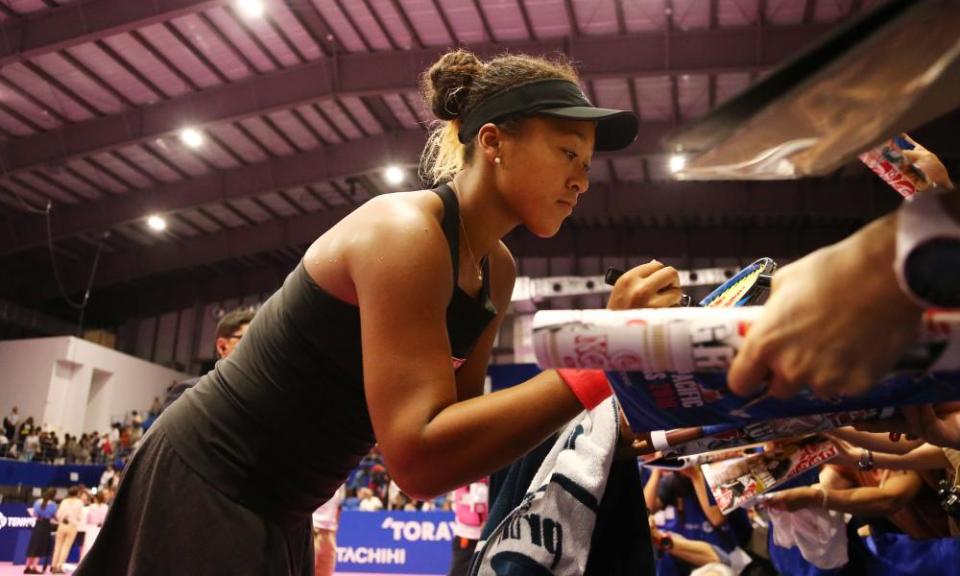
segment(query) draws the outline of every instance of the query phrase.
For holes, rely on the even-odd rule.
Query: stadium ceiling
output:
[[[251,17],[233,0],[0,0],[0,235],[0,297],[37,310],[59,311],[51,263],[52,252],[66,290],[74,295],[86,285],[94,255],[102,247],[94,286],[119,301],[143,295],[145,285],[166,286],[219,276],[276,278],[318,234],[372,196],[417,185],[414,172],[430,118],[417,95],[417,75],[449,46],[463,46],[487,56],[507,51],[567,55],[580,66],[584,91],[599,105],[634,109],[641,118],[641,138],[627,151],[600,156],[583,206],[555,242],[533,242],[521,231],[509,239],[519,257],[628,253],[640,245],[644,253],[719,258],[777,250],[787,257],[844,235],[896,203],[861,167],[852,166],[827,179],[800,182],[683,184],[672,181],[659,139],[684,120],[703,114],[745,88],[771,68],[877,2],[852,0],[263,0],[263,16]],[[930,145],[949,161],[960,156],[949,130],[930,130]],[[407,170],[406,183],[390,186],[380,174],[390,163]],[[168,228],[159,234],[146,227],[149,214],[163,215]],[[181,131],[192,127],[205,143],[193,149]]]

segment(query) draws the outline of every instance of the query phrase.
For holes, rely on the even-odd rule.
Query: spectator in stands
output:
[[[488,504],[489,484],[489,479],[485,478],[480,481],[458,489],[451,494],[455,514],[453,548],[450,566],[448,572],[448,576],[466,576],[475,549],[480,537],[489,512]]]
[[[81,490],[79,486],[71,486],[68,491],[68,496],[62,500],[56,512],[57,526],[53,556],[51,563],[51,574],[65,574],[63,567],[78,532],[82,518],[84,504],[80,496]]]
[[[17,430],[15,442],[22,453],[26,437],[35,431],[34,421],[32,416],[26,418],[20,425]]]
[[[53,524],[58,508],[54,499],[56,495],[56,488],[47,488],[43,493],[42,498],[37,500],[32,508],[28,510],[29,514],[36,519],[28,545],[26,556],[25,574],[42,574],[43,570],[39,569],[40,559],[50,556],[52,549],[50,536],[53,529]]]
[[[228,357],[242,339],[254,317],[255,313],[247,309],[237,309],[225,314],[218,323],[216,333],[215,348],[218,359],[223,359]],[[199,381],[201,377],[195,377],[174,384],[168,391],[166,398],[161,410],[165,410],[170,404],[178,398],[188,389],[192,387]]]
[[[360,500],[359,509],[362,511],[378,511],[383,509],[383,503],[381,499],[377,497],[371,489],[364,486],[357,491],[357,496]]]
[[[19,410],[18,406],[13,406],[9,415],[5,416],[3,422],[3,434],[7,437],[10,442],[14,442],[17,429],[20,419]]]
[[[106,494],[107,490],[100,490],[94,495],[92,503],[84,508],[82,524],[81,529],[84,533],[84,537],[80,557],[83,558],[92,546],[97,537],[105,519],[108,509],[108,505],[106,499]]]
[[[884,525],[883,518],[889,519],[895,529],[915,539],[941,538],[950,535],[946,516],[939,506],[936,496],[916,471],[881,469],[865,466],[856,467],[826,463],[820,473],[820,484],[812,486],[786,489],[772,494],[766,502],[768,507],[791,511],[803,508],[820,507],[871,519],[871,524]]]
[[[23,451],[21,456],[21,460],[27,462],[33,461],[35,458],[39,458],[41,453],[41,444],[38,429],[31,425],[28,428],[26,424],[21,429],[21,434],[25,426],[29,432],[23,439]]]
[[[162,410],[162,404],[159,397],[155,397],[148,411],[148,417],[152,417],[154,418],[159,415]]]
[[[312,518],[314,531],[315,576],[333,576],[336,563],[336,535],[339,523],[340,509],[346,487],[342,486],[335,493],[333,497],[314,512]]]
[[[113,463],[108,463],[100,479],[99,490],[108,489],[115,489],[118,483],[118,476],[114,467]]]

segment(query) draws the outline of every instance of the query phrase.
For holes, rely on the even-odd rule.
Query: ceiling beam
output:
[[[93,0],[71,3],[37,15],[7,20],[0,25],[0,66],[36,57],[97,40],[117,34],[134,30],[182,16],[196,13],[225,4],[226,0]]]
[[[801,223],[805,217],[811,221],[810,228],[823,227],[848,230],[850,222],[863,223],[896,207],[898,196],[875,184],[873,177],[841,179],[798,181],[692,183],[680,182],[602,184],[594,187],[582,197],[574,215],[575,221],[588,221],[595,218],[607,219],[614,214],[619,220],[634,219],[679,222],[723,218],[746,229],[757,227],[757,222],[779,218]],[[94,286],[107,286],[180,270],[293,247],[297,249],[312,242],[356,207],[348,206],[222,231],[201,237],[154,245],[137,251],[102,255]],[[65,266],[67,286],[80,286],[86,280],[84,268]],[[552,242],[538,242],[537,246],[547,249]],[[39,279],[24,279],[19,280],[44,285]],[[657,227],[662,233],[677,227]],[[600,228],[597,234],[613,234]],[[706,231],[715,227],[702,226]],[[536,255],[532,247],[529,255]]]
[[[303,153],[269,158],[263,161],[231,169],[211,172],[198,177],[171,183],[162,183],[148,189],[134,191],[72,206],[62,205],[56,206],[52,215],[54,239],[60,239],[86,232],[102,232],[122,223],[138,220],[151,213],[171,213],[201,207],[212,203],[236,200],[376,171],[391,163],[412,166],[417,163],[426,138],[422,130],[412,129],[382,134],[338,144],[319,147]],[[0,228],[0,256],[10,255],[43,244],[46,240],[45,229],[27,214],[9,226]],[[658,144],[670,128],[669,122],[641,122],[641,137],[629,148],[607,157],[633,157],[663,152]]]
[[[186,125],[203,126],[290,108],[332,97],[381,95],[416,90],[418,75],[444,51],[440,47],[390,52],[343,54],[196,92],[115,115],[72,124],[5,144],[1,158],[10,173],[37,165],[60,165],[68,159],[171,135]],[[584,79],[673,74],[691,74],[765,70],[808,45],[830,29],[830,25],[814,24],[801,26],[678,31],[671,33],[640,33],[631,35],[473,45],[471,49],[485,57],[505,52],[565,53],[578,63]],[[760,56],[756,49],[758,40],[765,47]]]

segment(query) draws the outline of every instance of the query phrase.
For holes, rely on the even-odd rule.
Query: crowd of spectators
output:
[[[143,435],[160,413],[161,405],[159,398],[155,398],[148,411],[131,410],[122,421],[114,422],[106,432],[94,431],[77,436],[70,434],[60,435],[54,427],[38,423],[34,416],[21,417],[18,406],[13,406],[4,418],[0,432],[0,457],[27,462],[36,462],[52,464],[112,464],[122,467]]]
[[[367,511],[388,510],[418,511],[451,510],[451,504],[446,495],[427,501],[418,501],[411,498],[400,490],[398,486],[392,479],[384,463],[382,454],[375,445],[350,474],[344,486],[343,509]]]

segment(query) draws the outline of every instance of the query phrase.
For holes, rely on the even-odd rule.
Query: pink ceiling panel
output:
[[[695,118],[709,111],[709,96],[708,92],[709,78],[705,75],[683,75],[677,78],[678,94],[679,105],[681,116],[686,119]]]
[[[167,230],[176,236],[181,238],[186,237],[193,237],[198,235],[198,232],[192,227],[187,224],[176,215],[171,215],[166,218],[167,224]]]
[[[750,84],[749,73],[729,73],[727,74],[719,74],[716,79],[717,93],[717,101],[718,105],[722,103],[746,89]]]
[[[399,94],[389,94],[382,97],[386,104],[391,110],[393,114],[401,123],[406,128],[414,128],[418,126],[418,119],[411,113],[410,109],[405,103]]]
[[[233,200],[231,203],[235,208],[258,223],[271,219],[270,215],[248,198],[240,198],[242,199]]]
[[[128,160],[134,165],[145,171],[155,178],[163,182],[175,182],[181,180],[181,176],[152,155],[143,150],[140,146],[135,145],[122,148],[116,151]]]
[[[390,0],[369,0],[369,3],[377,13],[386,28],[386,31],[402,49],[407,49],[415,47],[413,38],[401,17]]]
[[[538,38],[555,38],[568,36],[570,32],[570,26],[563,0],[523,0],[535,31]]]
[[[151,246],[161,241],[167,239],[161,233],[155,232],[149,229],[144,218],[144,220],[134,223],[128,223],[119,225],[115,229],[127,238],[138,244]]]
[[[366,51],[363,41],[354,28],[333,0],[311,0],[315,6],[334,32],[337,39],[343,43],[344,47],[347,52],[361,52]]]
[[[18,14],[23,14],[48,10],[50,7],[42,0],[4,0],[5,4]],[[59,2],[59,4],[65,4],[69,2]]]
[[[53,129],[62,125],[52,114],[50,110],[46,107],[40,108],[32,102],[24,97],[21,93],[11,87],[13,85],[0,75],[0,101],[14,110],[45,129]],[[15,87],[24,90],[19,85]]]
[[[119,113],[127,108],[123,103],[108,91],[97,84],[91,77],[69,63],[64,58],[58,54],[51,53],[33,58],[32,62],[45,71],[62,84],[75,95],[102,112],[109,115]]]
[[[221,222],[232,228],[243,227],[246,223],[232,211],[220,204],[212,204],[204,207],[204,210]]]
[[[94,199],[102,197],[102,194],[92,186],[62,169],[48,169],[44,169],[44,173],[50,178],[79,195],[89,199]]]
[[[672,118],[672,108],[669,76],[660,76],[658,77],[640,77],[635,79],[636,90],[640,108],[639,113],[644,120],[666,120]]]
[[[297,152],[285,142],[281,136],[264,122],[262,118],[258,117],[251,117],[239,121],[249,132],[255,138],[269,150],[274,154],[284,156]]]
[[[255,143],[250,140],[245,136],[231,124],[219,124],[208,128],[212,133],[220,139],[223,143],[242,157],[249,163],[258,162],[266,159],[266,156]]]
[[[749,25],[755,22],[758,10],[758,0],[719,0],[718,9],[718,22],[721,27],[732,27]]]
[[[406,93],[403,95],[421,123],[428,123],[434,121],[436,119],[431,110],[427,108],[422,96],[418,92],[412,91]]]
[[[347,12],[359,29],[361,34],[368,40],[374,51],[387,51],[393,49],[385,32],[376,21],[373,16],[364,3],[355,0],[342,2],[341,5]]]
[[[301,209],[308,212],[314,212],[326,209],[326,207],[322,202],[318,200],[303,187],[299,187],[285,191],[286,195],[294,201],[299,207]]]
[[[795,0],[774,0],[767,3],[766,16],[769,23],[781,25],[796,24],[802,22],[806,3]]]
[[[100,188],[113,193],[123,193],[128,190],[125,185],[101,171],[91,164],[82,159],[76,159],[68,162],[67,165],[78,173],[91,181],[96,183]]]
[[[212,62],[229,78],[235,81],[252,75],[255,71],[249,69],[223,41],[198,17],[193,14],[172,20],[171,24],[179,30],[192,44],[195,48]]]
[[[181,211],[179,214],[208,233],[212,233],[221,229],[216,223],[194,210]]]
[[[818,2],[815,11],[814,18],[816,21],[829,22],[837,20],[849,14],[850,13],[853,0],[829,0]]]
[[[443,8],[459,41],[465,44],[489,41],[485,35],[480,17],[473,3],[463,0],[438,0]]]
[[[171,138],[156,139],[149,144],[153,150],[177,166],[184,171],[195,177],[210,172],[198,157],[198,151],[189,150],[180,142],[178,138],[170,137]]]
[[[303,211],[297,206],[292,204],[275,192],[272,192],[258,197],[260,200],[271,208],[275,212],[284,217],[288,217],[296,215]]]
[[[204,146],[197,152],[212,163],[219,169],[230,169],[238,167],[241,165],[232,155],[214,141],[208,139]]]
[[[249,34],[243,29],[234,13],[218,7],[210,10],[207,13],[213,23],[232,43],[247,58],[251,61],[256,69],[252,72],[261,73],[272,71],[277,69],[268,57],[254,42]],[[294,56],[288,50],[284,49],[285,55],[293,59],[292,63],[296,61]],[[230,54],[236,57],[233,50],[224,45]],[[250,26],[251,21],[244,19],[243,23]],[[272,45],[266,48],[273,49]],[[214,61],[220,63],[219,59]]]
[[[592,82],[593,87],[593,91],[596,96],[596,106],[632,110],[634,105],[632,103],[628,86],[626,79],[618,78],[600,79]]]
[[[635,0],[623,3],[624,15],[627,31],[632,32],[651,31],[660,30],[665,27],[666,17],[666,5],[665,0]]]
[[[129,64],[145,76],[163,92],[167,97],[175,97],[190,91],[190,87],[165,65],[129,34],[123,33],[106,39],[105,43],[124,58]],[[123,84],[125,93],[127,89]],[[150,94],[154,93],[148,89]]]
[[[315,192],[322,197],[333,207],[351,204],[346,197],[342,194],[333,189],[333,187],[328,183],[324,182],[313,185],[312,187]]]
[[[627,182],[637,182],[644,181],[644,176],[643,163],[641,158],[637,157],[635,158],[619,158],[613,161],[614,170],[619,180]]]
[[[195,83],[202,88],[218,85],[220,82],[216,75],[205,65],[185,46],[174,37],[163,25],[159,24],[140,29],[141,34],[167,58],[178,66],[181,71]]]
[[[77,204],[78,200],[73,196],[59,187],[52,185],[45,181],[37,177],[32,172],[20,172],[13,177],[7,180],[8,187],[16,190],[25,192],[34,191],[46,197],[53,199],[55,203]]]
[[[94,116],[64,94],[54,88],[45,81],[34,74],[19,63],[14,63],[3,68],[1,74],[22,89],[42,101],[53,110],[72,121],[77,122],[90,119]]]
[[[127,71],[111,57],[105,53],[93,43],[88,43],[68,50],[67,52],[96,74],[102,80],[112,86],[119,92],[138,105],[152,104],[160,100],[162,95],[156,94]]]
[[[363,129],[367,134],[379,134],[383,132],[383,128],[370,112],[366,105],[358,98],[353,97],[340,98],[341,103],[345,106],[352,116],[359,122]]]
[[[498,41],[521,40],[530,39],[525,27],[519,7],[515,0],[490,0],[479,3],[482,7]]]
[[[681,30],[696,29],[700,29],[709,27],[709,0],[674,0],[673,5],[674,19],[675,26]]]
[[[449,46],[455,44],[455,39],[451,38],[447,32],[440,14],[431,0],[400,0],[401,5],[415,28],[419,36],[426,46]]]
[[[0,109],[0,129],[15,136],[25,136],[35,133],[32,129],[18,121],[17,119]]]
[[[275,125],[297,144],[303,150],[309,150],[317,147],[321,144],[313,135],[308,128],[289,111],[283,110],[268,115]]]
[[[298,110],[307,122],[322,136],[326,143],[334,143],[344,141],[325,119],[320,116],[313,106],[305,106],[298,107]]]
[[[147,188],[152,185],[151,181],[146,178],[137,171],[133,170],[113,155],[108,153],[100,153],[91,156],[91,158],[124,181],[140,189]]]
[[[37,194],[22,187],[8,179],[0,180],[0,191],[5,191],[9,193],[19,208],[19,203],[16,199],[18,194],[20,199],[30,205],[36,207],[43,207],[47,204],[47,199]]]
[[[322,57],[323,53],[308,31],[302,26],[298,20],[283,2],[275,2],[268,5],[269,16],[276,24],[297,47],[307,60],[314,60]],[[263,39],[273,38],[277,41],[282,42],[273,28],[266,21],[258,20],[251,23],[251,25]],[[298,4],[305,4],[310,0],[298,0]],[[289,50],[284,43],[284,49]]]
[[[618,30],[614,0],[572,0],[573,10],[577,20],[581,33],[587,35],[595,35],[616,34]]]
[[[325,114],[348,139],[357,139],[362,137],[363,135],[355,124],[346,115],[341,108],[331,99],[327,99],[318,104]]]

